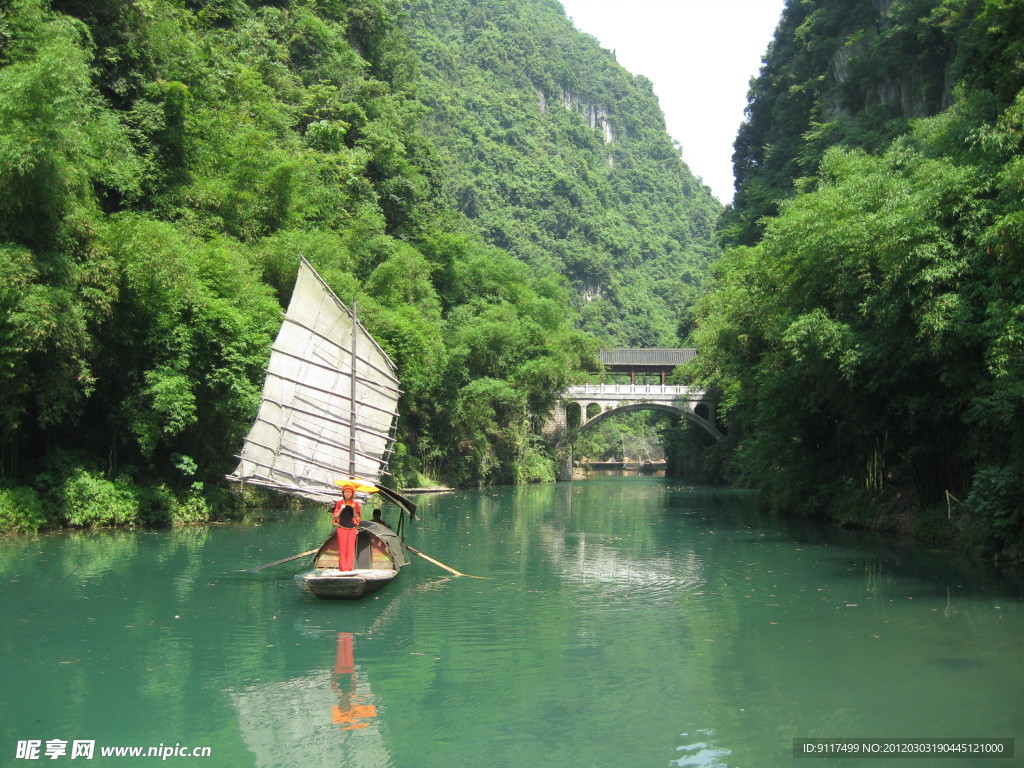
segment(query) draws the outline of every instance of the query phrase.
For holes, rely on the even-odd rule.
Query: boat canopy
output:
[[[406,553],[404,543],[401,538],[396,532],[389,528],[370,521],[364,521],[360,523],[360,528],[369,531],[378,537],[386,544],[399,568],[409,564],[409,559]]]
[[[386,468],[394,437],[400,392],[395,365],[358,320],[356,313],[340,300],[305,259],[301,258],[296,284],[280,330],[273,345],[259,411],[242,449],[238,466],[228,479],[270,487],[285,493],[327,503],[339,497],[338,482],[349,479],[375,486]]]

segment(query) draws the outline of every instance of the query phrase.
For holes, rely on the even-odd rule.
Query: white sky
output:
[[[643,75],[652,81],[667,123],[668,134],[682,146],[682,158],[724,204],[733,199],[732,145],[743,118],[749,81],[760,70],[761,60],[777,24],[786,0],[561,0],[567,14],[581,31],[595,36],[603,47],[615,51],[618,62],[634,75]]]

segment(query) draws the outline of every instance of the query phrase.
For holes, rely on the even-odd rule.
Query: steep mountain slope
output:
[[[696,294],[705,270],[718,254],[712,240],[719,204],[683,163],[667,132],[649,81],[629,75],[593,38],[575,31],[557,0],[405,0],[405,29],[417,55],[422,76],[418,95],[431,108],[426,127],[440,148],[447,194],[489,242],[509,251],[539,272],[556,271],[570,279],[582,327],[607,342],[625,345],[670,345],[677,342],[676,329]]]

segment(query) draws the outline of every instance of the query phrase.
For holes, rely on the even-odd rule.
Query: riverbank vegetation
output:
[[[539,418],[575,373],[594,367],[597,341],[583,329],[600,327],[603,341],[668,339],[692,298],[699,268],[716,252],[711,230],[718,206],[680,161],[664,130],[649,83],[625,74],[593,40],[577,34],[553,2],[404,3],[381,0],[211,1],[11,0],[0,12],[0,529],[198,521],[229,513],[241,500],[221,483],[253,415],[269,347],[303,253],[345,301],[358,298],[362,320],[399,365],[404,391],[393,471],[398,484],[435,479],[459,486],[554,479],[554,458],[535,434]],[[528,100],[507,82],[516,65],[489,79],[484,43],[530,57]],[[569,86],[600,99],[616,131],[614,143],[576,98],[561,99]],[[472,157],[458,144],[480,139]]]
[[[555,0],[153,0],[11,0],[0,5],[0,530],[199,521],[229,514],[244,501],[222,483],[255,409],[270,344],[303,253],[346,302],[358,298],[362,320],[398,364],[404,389],[393,470],[397,484],[480,485],[553,480],[556,457],[538,435],[541,417],[574,376],[595,366],[597,345],[695,345],[700,352],[687,373],[719,394],[728,439],[707,452],[706,441],[669,429],[668,458],[760,489],[772,509],[894,529],[987,552],[1020,554],[1024,523],[1024,209],[1024,5],[1018,0],[819,0],[788,3],[736,141],[737,196],[721,217],[714,243],[718,205],[688,169],[668,137],[649,82],[624,72],[594,39],[575,31]],[[640,419],[593,434],[582,447],[593,454],[655,425]]]
[[[760,76],[752,85],[749,119],[736,142],[737,198],[723,219],[723,239],[730,247],[716,268],[715,287],[700,304],[692,340],[701,352],[691,372],[719,391],[730,422],[731,457],[726,463],[731,481],[758,486],[772,508],[913,532],[922,537],[1020,557],[1024,516],[1024,312],[1024,209],[1021,202],[1024,189],[1024,4],[1000,0],[861,3],[823,0],[789,4]]]

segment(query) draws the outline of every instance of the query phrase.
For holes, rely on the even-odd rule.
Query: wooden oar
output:
[[[286,558],[247,569],[242,569],[248,571],[257,571],[266,568],[284,563],[306,556],[313,554],[319,550],[318,548],[307,551]]]
[[[475,576],[463,573],[441,562],[430,557],[410,546],[405,544],[406,549],[420,557],[448,571],[457,576],[462,576],[471,578],[488,579],[491,577]]]

